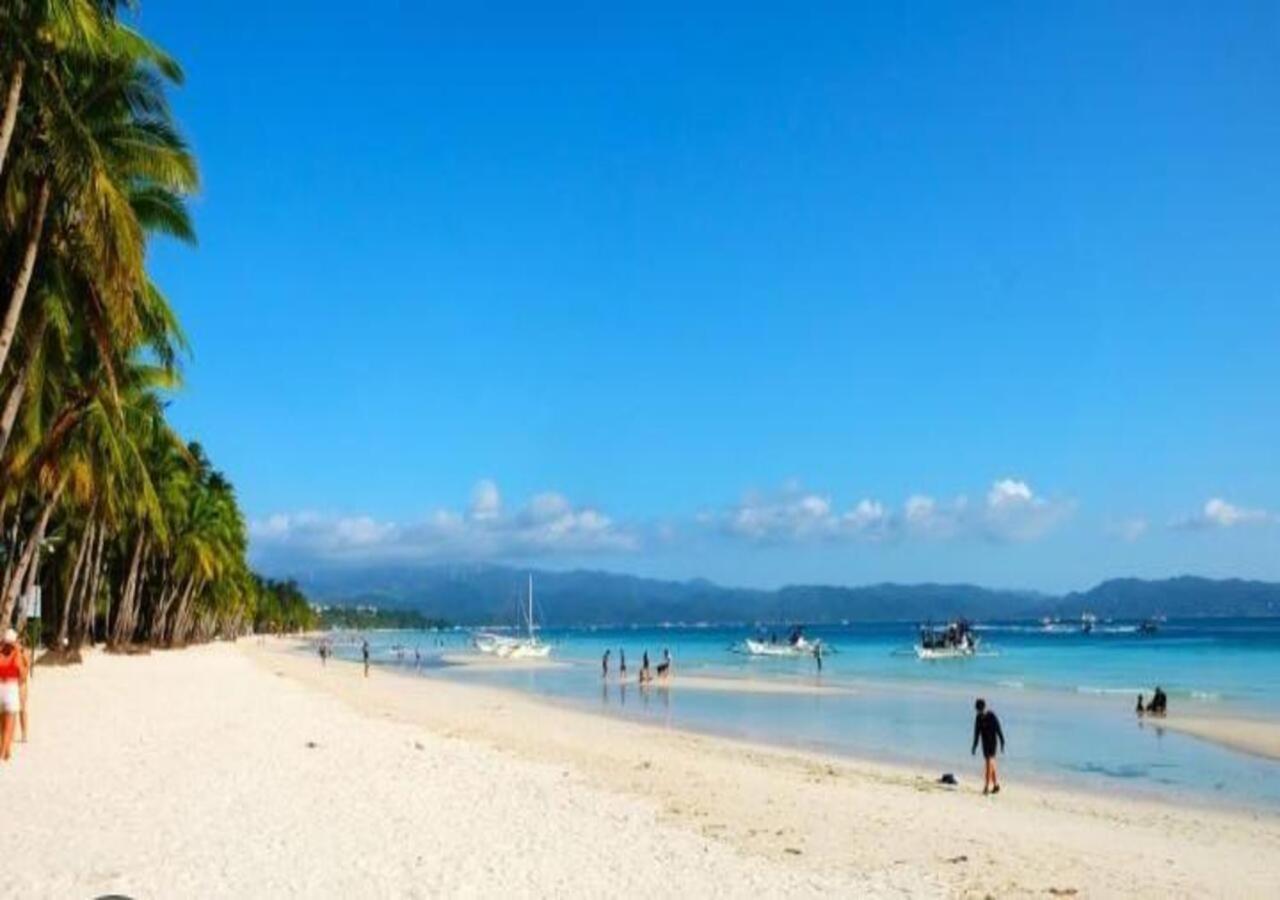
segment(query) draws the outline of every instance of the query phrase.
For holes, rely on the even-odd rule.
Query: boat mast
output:
[[[533,589],[532,574],[530,573],[528,577],[528,617],[527,621],[529,638],[532,640],[534,638],[533,615]]]

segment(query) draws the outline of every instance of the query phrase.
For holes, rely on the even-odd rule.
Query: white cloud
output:
[[[1280,517],[1264,509],[1240,507],[1215,496],[1206,501],[1201,510],[1196,514],[1177,520],[1173,523],[1174,527],[1192,530],[1233,528],[1239,526],[1255,525],[1275,523]]]
[[[903,524],[905,532],[910,536],[934,539],[949,539],[961,532],[968,509],[968,501],[966,497],[960,496],[951,501],[941,502],[927,495],[917,494],[909,497],[903,505]]]
[[[368,516],[332,516],[309,512],[272,515],[249,526],[256,551],[301,560],[352,561],[427,561],[451,559],[501,559],[560,554],[583,554],[633,551],[640,545],[637,532],[619,525],[597,508],[573,505],[559,493],[543,493],[532,498],[527,505],[508,514],[503,508],[500,491],[495,483],[486,479],[475,486],[466,512],[438,508],[422,520],[405,523],[377,520]]]
[[[1136,542],[1146,535],[1149,530],[1150,524],[1147,519],[1138,517],[1109,522],[1104,529],[1106,534],[1119,540],[1130,543]]]
[[[727,534],[761,543],[782,543],[850,539],[875,540],[912,538],[942,540],[969,536],[998,541],[1027,541],[1042,537],[1069,514],[1075,505],[1070,501],[1051,500],[1037,495],[1026,481],[1002,478],[991,485],[983,504],[975,505],[962,495],[943,502],[922,493],[909,496],[897,512],[878,500],[865,498],[842,512],[828,495],[805,491],[796,484],[789,484],[777,495],[748,494],[739,504],[719,515],[701,514],[696,521],[717,525]]]
[[[1074,504],[1069,501],[1055,501],[1036,495],[1027,482],[1010,478],[995,481],[987,494],[982,516],[982,524],[988,537],[996,540],[1019,541],[1033,540],[1043,535],[1072,511]]]
[[[474,486],[471,497],[470,515],[473,519],[480,520],[496,519],[500,516],[502,507],[501,494],[495,482],[489,479],[483,479]]]

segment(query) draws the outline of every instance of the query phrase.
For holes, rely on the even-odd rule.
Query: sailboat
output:
[[[551,646],[539,640],[535,633],[534,616],[534,601],[532,576],[530,573],[528,581],[527,612],[524,618],[528,636],[517,638],[506,638],[497,643],[491,652],[501,658],[516,659],[539,659],[549,657]]]

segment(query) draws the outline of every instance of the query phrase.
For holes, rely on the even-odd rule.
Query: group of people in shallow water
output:
[[[664,681],[670,677],[673,671],[673,662],[669,648],[664,648],[662,652],[662,660],[656,667],[656,677]],[[643,685],[655,680],[655,671],[651,668],[649,654],[647,648],[643,653],[638,678],[638,682]],[[611,649],[605,649],[602,658],[602,678],[607,679],[610,675],[612,653]],[[625,680],[627,676],[627,667],[625,649],[619,648],[619,674],[620,680]]]
[[[1136,714],[1140,717],[1149,716],[1164,717],[1167,713],[1167,696],[1160,686],[1157,686],[1150,701],[1144,704],[1144,695],[1140,693],[1137,698]]]

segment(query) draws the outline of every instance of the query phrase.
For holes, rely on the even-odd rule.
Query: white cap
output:
[[[12,644],[17,642],[18,638],[18,634],[12,627],[4,631],[2,642],[6,644]]]

